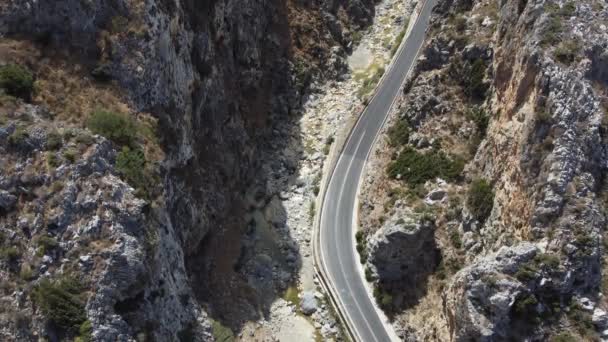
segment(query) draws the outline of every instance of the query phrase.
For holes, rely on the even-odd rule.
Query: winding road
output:
[[[320,215],[318,253],[320,260],[318,267],[326,282],[339,310],[355,340],[365,342],[384,342],[395,340],[396,337],[386,319],[376,306],[366,286],[355,247],[354,235],[356,228],[356,199],[360,181],[367,157],[395,99],[399,94],[401,86],[412,68],[424,40],[432,9],[438,0],[426,0],[422,6],[414,24],[378,87],[375,94],[350,133],[329,180],[323,199]]]

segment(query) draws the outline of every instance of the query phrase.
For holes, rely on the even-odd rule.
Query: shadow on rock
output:
[[[419,299],[426,295],[428,278],[436,269],[441,259],[441,254],[435,242],[434,234],[435,226],[433,222],[424,219],[418,220],[410,218],[405,213],[396,212],[370,240],[368,245],[369,255],[367,262],[368,270],[366,276],[373,279],[377,279],[374,295],[378,303],[389,316],[396,312],[410,308],[418,303]]]

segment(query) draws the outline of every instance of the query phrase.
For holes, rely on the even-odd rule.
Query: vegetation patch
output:
[[[37,253],[42,256],[46,254],[48,252],[58,247],[59,245],[56,239],[52,237],[48,236],[44,235],[46,236],[40,236],[37,240],[38,249]]]
[[[92,337],[92,326],[90,321],[88,320],[87,320],[81,324],[79,328],[79,334],[74,340],[74,342],[90,342],[93,340]]]
[[[355,235],[356,241],[356,248],[359,254],[360,262],[363,264],[365,264],[367,260],[368,256],[366,245],[366,236],[364,232],[362,231],[357,231]]]
[[[214,320],[212,320],[212,331],[215,341],[220,342],[231,342],[235,340],[235,337],[231,329],[225,326],[218,321]]]
[[[482,59],[476,59],[464,75],[463,80],[464,91],[466,95],[474,99],[483,100],[487,94],[488,84],[484,80],[486,72],[487,67]]]
[[[385,71],[384,67],[381,66],[373,62],[365,71],[357,73],[354,76],[355,80],[363,80],[363,82],[357,93],[358,98],[363,99],[372,92],[382,77]]]
[[[420,152],[410,147],[406,147],[399,155],[396,160],[391,163],[388,168],[389,176],[395,179],[401,179],[411,185],[415,186],[419,184],[423,184],[427,181],[439,177],[448,181],[453,181],[459,178],[464,168],[465,163],[462,158],[454,156],[449,156],[443,152],[436,149],[428,152]]]
[[[63,139],[61,135],[56,131],[51,131],[47,136],[46,144],[46,148],[49,150],[57,150],[61,148],[63,144]]]
[[[32,73],[26,68],[16,64],[9,64],[0,67],[0,87],[8,94],[12,96],[19,97],[25,100],[29,100],[33,89],[34,81]]]
[[[409,20],[410,18],[408,17],[403,24],[405,26],[404,27],[399,33],[395,39],[395,40],[391,48],[391,56],[394,56],[397,51],[399,48],[404,38],[407,28],[409,24]]]
[[[530,322],[538,322],[539,318],[537,313],[536,308],[539,302],[533,294],[524,294],[517,299],[514,304],[512,309],[515,316],[520,319]]]
[[[21,256],[21,252],[14,246],[2,246],[4,247],[0,247],[0,259],[7,261],[5,262],[11,262],[9,263],[16,262]]]
[[[65,151],[64,150],[63,156],[69,163],[73,163],[76,161],[77,153],[79,153],[75,150],[73,149],[69,149]]]
[[[556,254],[546,253],[542,253],[537,255],[531,260],[521,265],[515,274],[515,277],[519,280],[523,282],[527,282],[536,279],[538,274],[543,270],[550,271],[554,270],[558,268],[560,264],[560,259]]]
[[[454,229],[450,232],[449,237],[452,244],[455,248],[460,249],[462,246],[462,240],[460,234],[457,229]]]
[[[32,299],[49,321],[64,332],[73,333],[79,332],[81,325],[85,323],[87,319],[85,309],[86,300],[83,286],[77,279],[70,277],[65,277],[52,281],[48,279],[42,280],[34,289],[32,293]]]
[[[330,136],[326,138],[325,145],[324,144],[323,151],[324,155],[328,155],[331,149],[331,147],[334,142],[334,136]]]
[[[475,125],[477,130],[477,134],[483,139],[485,137],[489,123],[490,117],[485,110],[479,107],[471,108],[467,113],[467,118],[472,121],[473,121]]]
[[[541,33],[541,39],[540,41],[542,45],[554,45],[560,42],[563,31],[563,18],[571,17],[576,12],[576,5],[574,1],[567,1],[561,8],[556,4],[550,2],[547,6],[546,12],[550,14],[546,24]]]
[[[126,146],[125,145],[116,157],[116,168],[128,183],[136,189],[139,195],[148,198],[153,187],[153,175],[147,170],[147,162],[143,151],[138,148],[132,149]]]
[[[562,332],[558,334],[552,337],[551,337],[550,341],[553,342],[577,342],[578,340],[571,334],[567,332]]]
[[[8,137],[8,141],[9,145],[16,148],[24,146],[29,136],[29,135],[25,128],[20,126],[18,126],[12,134]]]
[[[572,64],[578,57],[580,52],[581,46],[577,41],[570,39],[560,43],[554,52],[554,55],[557,60],[562,63],[568,65]]]
[[[570,304],[568,309],[567,314],[569,320],[579,333],[584,339],[589,341],[597,339],[597,334],[593,323],[591,314],[582,309],[576,301],[572,300]]]
[[[293,305],[297,307],[299,302],[299,291],[297,286],[292,285],[287,288],[283,294],[282,298],[287,301]]]
[[[471,184],[468,191],[467,200],[467,205],[474,218],[483,224],[490,214],[493,207],[494,195],[491,184],[483,179],[476,179]]]
[[[391,294],[377,286],[375,286],[373,291],[374,299],[375,297],[376,301],[381,308],[388,311],[392,310],[393,302],[393,297]]]
[[[408,143],[410,134],[411,133],[411,129],[408,123],[404,120],[398,120],[395,124],[390,127],[387,132],[388,138],[388,142],[390,146],[395,147],[406,145]]]
[[[92,113],[88,121],[87,126],[93,133],[101,135],[119,145],[126,146],[134,146],[136,139],[137,127],[135,122],[129,115],[107,111],[99,110]]]

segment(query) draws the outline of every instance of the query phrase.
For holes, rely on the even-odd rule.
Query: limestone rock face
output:
[[[448,287],[444,292],[444,307],[449,324],[453,329],[451,333],[455,340],[460,341],[472,340],[481,341],[493,341],[507,338],[509,333],[511,309],[519,295],[526,290],[525,286],[516,279],[511,277],[521,266],[532,259],[538,252],[538,248],[532,244],[525,243],[511,248],[505,247],[500,249],[496,254],[490,255],[463,269],[456,274]]]
[[[89,257],[76,258],[85,271],[91,271],[94,295],[87,305],[87,315],[92,323],[93,337],[98,340],[132,340],[145,329],[146,338],[173,342],[181,332],[208,341],[210,322],[197,299],[207,301],[225,294],[229,303],[216,309],[235,307],[234,300],[247,301],[243,310],[258,314],[260,297],[273,295],[272,290],[254,294],[244,276],[218,273],[213,267],[221,260],[232,273],[239,262],[248,263],[254,260],[240,260],[241,239],[248,224],[242,204],[242,191],[256,181],[264,187],[273,180],[263,171],[259,156],[266,149],[280,150],[290,117],[300,104],[304,92],[313,80],[337,76],[345,71],[344,57],[350,46],[353,33],[369,24],[374,14],[374,0],[300,1],[251,0],[191,1],[104,1],[59,0],[55,1],[10,1],[0,4],[0,34],[11,39],[23,39],[63,53],[60,57],[80,66],[83,77],[102,82],[112,81],[133,111],[150,113],[158,119],[159,135],[165,158],[158,167],[162,172],[162,198],[152,203],[143,202],[116,174],[113,165],[116,152],[106,143],[99,142],[85,161],[58,170],[66,180],[61,206],[52,206],[52,216],[35,219],[36,228],[28,227],[24,231],[39,229],[47,221],[61,229],[68,226],[80,235],[102,234],[113,242]],[[10,178],[20,174],[18,168],[3,175],[0,196],[0,215],[15,208],[21,185]],[[38,152],[43,149],[48,127],[33,127],[17,147],[23,154],[40,156]],[[52,177],[28,172],[24,179],[27,184],[47,184]],[[204,238],[229,234],[215,255],[209,251],[216,240]],[[280,201],[275,200],[265,214],[282,219]],[[244,296],[234,296],[226,290],[222,276],[235,286]],[[269,277],[276,273],[271,260],[264,260],[263,275]],[[296,265],[296,246],[284,246],[290,263]],[[0,139],[4,144],[15,128],[1,126]],[[74,235],[62,235],[61,242],[70,247],[78,241]],[[31,331],[44,335],[45,331],[39,320]],[[94,262],[100,254],[105,262],[101,268]],[[211,290],[193,292],[191,284]],[[17,166],[27,167],[34,162],[25,159]],[[280,271],[283,285],[291,276]],[[15,336],[12,324],[6,331]],[[285,167],[279,158],[274,158],[281,168]],[[46,109],[36,106],[41,116]],[[286,189],[272,189],[275,195]],[[292,173],[296,165],[286,165]],[[249,255],[243,243],[243,256]],[[190,280],[192,273],[201,278]],[[36,205],[45,207],[46,200]]]
[[[417,222],[402,212],[398,212],[391,217],[380,230],[375,233],[368,243],[369,256],[367,265],[374,275],[382,281],[389,282],[415,278],[420,274],[426,274],[435,267],[438,261],[438,256],[434,240],[434,225],[427,221]]]
[[[376,170],[388,167],[399,158],[405,146],[424,152],[432,148],[468,159],[460,179],[447,181],[447,200],[434,201],[432,189],[384,175],[371,174],[367,182],[369,194],[364,194],[362,212],[376,217],[362,219],[370,232],[393,224],[393,204],[405,199],[406,205],[426,209],[436,214],[435,236],[441,252],[441,263],[415,307],[400,308],[394,321],[398,327],[421,340],[485,341],[508,340],[550,340],[560,333],[567,333],[580,340],[600,338],[605,330],[603,314],[608,304],[604,287],[603,242],[607,223],[604,196],[606,190],[607,154],[606,123],[607,63],[606,52],[608,7],[587,0],[575,1],[558,0],[532,1],[449,0],[438,2],[431,18],[430,31],[417,63],[391,119],[410,128],[408,143],[394,147],[382,145],[369,157]],[[488,218],[475,217],[470,197],[473,181],[481,178],[489,183],[492,193]],[[590,336],[568,327],[576,324],[569,310],[571,305],[583,311]],[[385,266],[392,272],[398,271],[400,260],[387,258],[396,265]],[[391,297],[416,295],[402,290],[390,293]],[[370,265],[374,255],[370,252]]]

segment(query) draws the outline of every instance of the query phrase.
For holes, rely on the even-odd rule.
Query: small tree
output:
[[[7,94],[27,100],[30,100],[34,82],[32,73],[27,69],[19,65],[13,64],[8,64],[0,67],[0,88],[3,88]]]
[[[34,289],[32,295],[33,300],[47,318],[59,328],[67,332],[74,333],[78,331],[80,327],[87,319],[85,309],[85,301],[83,297],[83,288],[79,281],[70,277],[66,277],[53,281],[46,279],[42,280]]]
[[[484,179],[476,179],[470,185],[467,198],[467,205],[470,211],[477,220],[483,223],[490,214],[493,207],[494,195],[491,185]]]
[[[149,182],[146,172],[146,161],[144,153],[141,149],[131,149],[125,145],[116,157],[116,168],[129,184],[141,192],[143,192],[142,195],[146,195]]]

